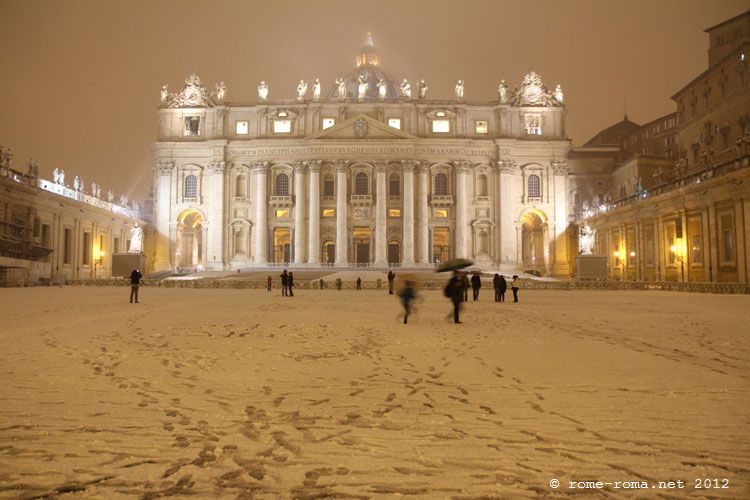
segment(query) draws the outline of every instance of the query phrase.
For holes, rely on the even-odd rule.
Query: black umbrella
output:
[[[474,265],[473,261],[467,259],[461,258],[454,258],[456,259],[451,259],[444,262],[437,267],[436,272],[445,272],[454,271],[468,267]]]

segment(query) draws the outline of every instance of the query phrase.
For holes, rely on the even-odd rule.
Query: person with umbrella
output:
[[[445,286],[444,291],[445,296],[449,298],[453,305],[453,315],[454,323],[459,324],[461,323],[459,315],[460,313],[460,304],[464,297],[465,288],[463,279],[459,270],[473,265],[473,262],[467,259],[451,259],[442,263],[437,269],[437,272],[442,272],[453,271],[453,275]]]

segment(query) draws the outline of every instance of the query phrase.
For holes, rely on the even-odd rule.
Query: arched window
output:
[[[327,197],[334,197],[334,180],[332,174],[327,174],[324,176],[323,187],[323,195]]]
[[[442,173],[438,173],[434,179],[434,194],[438,196],[443,196],[448,195],[448,189],[447,176]]]
[[[235,234],[235,253],[239,254],[243,254],[246,252],[245,247],[246,237],[245,233],[244,228],[240,228]]]
[[[194,175],[189,175],[185,177],[184,190],[184,197],[189,198],[197,198],[197,177]]]
[[[528,177],[528,198],[537,198],[541,197],[541,189],[540,178],[536,175],[533,174]]]
[[[368,183],[369,185],[368,177],[366,173],[361,172],[356,175],[355,180],[355,195],[365,195],[369,194],[369,188]]]
[[[389,182],[389,192],[390,196],[400,196],[400,179],[398,174],[393,173],[395,174],[391,174]]]
[[[487,176],[484,174],[480,174],[477,179],[477,196],[481,196],[485,197],[488,196]]]
[[[275,183],[275,196],[289,196],[289,178],[286,174],[282,173],[276,176]]]
[[[245,175],[239,175],[236,179],[236,183],[235,196],[238,197],[247,197],[247,181]]]

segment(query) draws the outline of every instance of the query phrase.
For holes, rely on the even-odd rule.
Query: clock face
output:
[[[534,86],[529,86],[524,93],[524,100],[529,103],[533,104],[539,102],[541,98],[541,88]]]
[[[196,104],[200,101],[200,97],[198,93],[196,91],[193,91],[189,92],[186,98],[186,101],[190,104]]]

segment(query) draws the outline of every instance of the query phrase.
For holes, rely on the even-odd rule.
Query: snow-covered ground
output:
[[[278,290],[141,288],[141,304],[127,304],[127,287],[0,289],[0,498],[58,496],[106,498],[190,495],[196,498],[389,498],[401,494],[424,498],[537,497],[556,492],[621,497],[750,497],[750,355],[747,320],[750,296],[663,293],[522,291],[520,303],[495,303],[484,289],[478,303],[467,303],[460,326],[445,321],[451,307],[439,292],[428,292],[410,324],[400,324],[398,301],[384,291],[297,290],[293,298],[281,298]],[[647,483],[647,492],[602,484],[602,490],[571,490],[570,481]],[[718,480],[710,485],[728,488],[695,490],[695,479]],[[656,489],[659,481],[684,481],[684,488]]]

